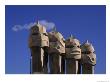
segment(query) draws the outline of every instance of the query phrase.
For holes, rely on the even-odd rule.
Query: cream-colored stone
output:
[[[42,47],[49,46],[49,44],[48,33],[46,32],[46,28],[43,26],[38,24],[34,26],[30,29],[29,43],[29,47],[36,46]]]
[[[54,53],[52,52],[59,53],[60,54],[65,53],[65,44],[64,39],[61,33],[54,31],[48,33],[49,37],[49,53]]]
[[[88,63],[92,65],[95,65],[96,63],[96,56],[94,48],[91,43],[90,44],[87,40],[87,42],[81,45],[82,54],[81,57],[82,55],[81,59],[82,65],[84,63]]]
[[[79,40],[78,40],[75,38],[71,36],[72,37],[70,37],[65,41],[66,49],[65,47],[66,53],[66,58],[72,58],[77,59],[81,59],[81,53],[80,44]]]

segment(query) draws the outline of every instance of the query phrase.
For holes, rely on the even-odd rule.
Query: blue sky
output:
[[[83,6],[79,5],[75,6],[36,6],[25,6],[17,5],[19,6],[13,5],[14,6],[9,5],[5,6],[5,73],[12,74],[26,74],[30,73],[30,60],[29,62],[30,54],[31,54],[29,49],[28,46],[28,42],[29,30],[25,29],[24,29],[17,31],[13,31],[12,29],[15,25],[19,25],[24,26],[22,25],[28,24],[32,22],[36,22],[39,20],[46,20],[55,23],[55,25],[58,31],[62,33],[65,38],[69,37],[70,34],[73,34],[76,38],[80,40],[81,43],[85,42],[85,40],[89,40],[93,45],[96,51],[97,61],[97,63],[95,67],[95,74],[105,74],[106,72],[106,6],[102,5],[89,5]]]

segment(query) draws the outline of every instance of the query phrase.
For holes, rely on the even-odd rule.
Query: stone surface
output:
[[[78,61],[75,61],[77,60],[70,58],[72,59],[66,59],[66,74],[77,74],[78,72]]]
[[[94,66],[93,66],[89,64],[83,64],[82,67],[82,74],[94,74]]]
[[[91,43],[90,44],[87,40],[85,43],[81,45],[82,55],[81,54],[82,58],[81,56],[82,69],[82,73],[85,74],[93,74],[94,72],[94,67],[96,64],[96,56],[94,48]]]
[[[65,53],[65,44],[64,39],[61,33],[54,31],[52,31],[48,33],[49,37],[49,53],[59,53],[60,54]]]
[[[80,61],[81,57],[81,52],[79,40],[78,40],[72,36],[71,36],[66,40],[65,44],[66,46],[65,50],[66,48],[66,56],[65,54],[66,58],[66,73],[69,74],[76,74],[80,72],[79,68],[80,67],[78,62],[79,59]],[[79,67],[78,67],[78,66],[79,66]]]
[[[66,49],[65,47],[66,51],[66,58],[72,58],[77,59],[81,59],[81,53],[80,44],[79,40],[78,40],[75,38],[71,36],[65,41]]]
[[[38,24],[36,25],[34,25],[30,30],[29,43],[29,47],[36,46],[42,47],[49,46],[49,42],[48,35],[46,31],[46,28]]]
[[[32,61],[32,73],[37,72],[42,72],[42,67],[41,54],[41,48],[39,47],[32,47],[31,49]]]
[[[60,63],[60,59],[59,54],[53,53],[51,54],[49,54],[49,64],[50,74],[59,74],[60,72],[60,66],[61,68]]]
[[[47,73],[54,74],[82,74],[93,74],[94,72],[94,67],[96,64],[96,57],[95,50],[91,43],[90,43],[87,41],[81,45],[80,44],[79,40],[72,36],[72,35],[67,39],[65,40],[63,36],[60,32],[57,32],[55,28],[50,32],[47,33],[46,30],[46,28],[38,22],[37,24],[33,26],[30,30],[29,41],[29,45],[28,43],[31,52],[30,61],[30,73],[33,74],[49,74]]]

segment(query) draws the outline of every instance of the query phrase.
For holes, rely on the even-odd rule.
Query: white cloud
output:
[[[12,27],[12,30],[18,32],[16,31],[25,30],[29,30],[30,28],[36,24],[37,23],[34,23],[30,22],[32,23],[21,25],[14,25],[16,26]]]
[[[16,32],[19,31],[24,30],[28,30],[37,23],[33,22],[30,22],[32,23],[21,25],[14,25],[12,28],[12,30]],[[53,22],[49,22],[45,20],[39,20],[39,24],[44,25],[42,26],[46,27],[46,29],[47,31],[52,29],[56,26],[55,25]]]
[[[39,23],[45,27],[46,27],[46,30],[50,30],[54,28],[55,26],[56,25],[52,22],[49,22],[45,20],[40,20]]]

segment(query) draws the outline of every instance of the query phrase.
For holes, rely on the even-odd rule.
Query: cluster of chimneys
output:
[[[37,74],[41,73],[48,74],[93,74],[94,72],[94,67],[96,63],[96,54],[93,52],[95,51],[92,45],[92,44],[87,41],[85,43],[81,44],[80,44],[79,40],[72,36],[72,35],[67,39],[65,40],[61,33],[57,31],[56,31],[55,27],[51,32],[46,33],[46,28],[42,25],[38,23],[37,24],[32,27],[31,27],[30,31],[29,40],[29,47],[31,52],[30,63],[30,73],[33,74]]]

